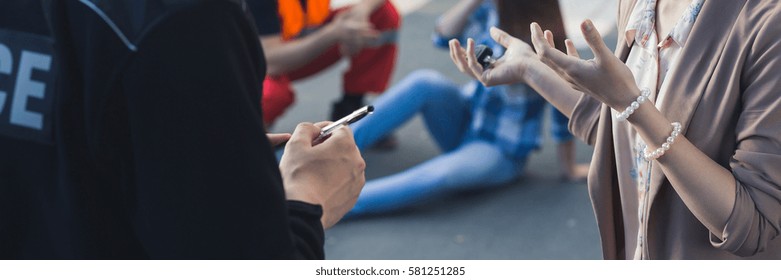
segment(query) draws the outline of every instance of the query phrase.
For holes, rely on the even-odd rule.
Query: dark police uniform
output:
[[[60,0],[45,1],[3,0],[0,4],[0,258],[172,259],[268,259],[323,258],[323,231],[319,220],[322,212],[319,206],[285,200],[281,177],[262,124],[259,102],[265,63],[254,23],[242,0]]]

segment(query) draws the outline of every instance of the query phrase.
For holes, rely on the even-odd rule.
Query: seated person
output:
[[[291,82],[312,76],[333,65],[344,57],[349,57],[350,66],[343,76],[343,98],[332,106],[331,119],[337,119],[362,106],[364,94],[379,93],[385,90],[393,70],[397,53],[396,37],[401,18],[389,0],[363,0],[352,6],[331,11],[329,0],[281,0],[273,1],[253,0],[247,2],[256,19],[262,44],[268,64],[268,75],[264,81],[262,102],[264,123],[269,126],[294,103],[295,95]]]
[[[487,88],[475,80],[461,87],[434,70],[418,70],[408,76],[377,99],[373,116],[352,125],[357,146],[363,149],[378,141],[418,113],[422,113],[424,121],[443,154],[400,173],[368,181],[352,211],[348,215],[352,216],[390,211],[414,204],[443,193],[478,187],[485,188],[502,185],[517,179],[522,173],[529,154],[540,146],[541,120],[546,107],[546,101],[527,85],[519,84]],[[557,2],[541,1],[462,0],[440,17],[434,37],[436,46],[445,47],[452,38],[477,38],[477,43],[489,45],[498,57],[504,49],[489,37],[489,28],[499,23],[518,37],[529,39],[529,24],[533,21],[541,21],[560,28],[556,34],[563,34],[563,24]],[[568,155],[561,163],[566,178],[581,178],[586,176],[587,165],[579,169],[574,167],[574,143],[567,127],[568,119],[552,107],[554,115],[551,122],[552,137]]]

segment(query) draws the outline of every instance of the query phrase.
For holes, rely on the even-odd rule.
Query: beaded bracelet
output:
[[[633,113],[637,110],[642,103],[646,102],[650,98],[651,92],[648,88],[642,88],[641,91],[641,95],[637,97],[636,101],[634,101],[622,112],[616,115],[616,119],[620,121],[624,121]]]
[[[650,161],[658,159],[668,151],[678,136],[680,135],[682,126],[679,122],[674,122],[671,124],[673,128],[671,135],[667,137],[666,142],[662,144],[663,145],[652,152],[648,153],[649,152],[644,152],[644,157],[646,161]]]

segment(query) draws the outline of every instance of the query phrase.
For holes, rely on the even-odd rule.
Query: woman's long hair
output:
[[[543,30],[549,30],[553,32],[555,44],[557,49],[564,51],[565,49],[564,41],[566,38],[563,21],[558,0],[495,0],[499,17],[499,27],[513,36],[531,44],[530,33],[530,24],[533,22],[538,22]]]

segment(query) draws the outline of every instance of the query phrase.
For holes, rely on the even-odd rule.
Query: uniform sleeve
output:
[[[781,40],[777,37],[781,32],[781,17],[776,6],[774,13],[760,30],[754,42],[745,67],[742,82],[745,86],[743,92],[743,109],[736,125],[737,147],[729,165],[736,180],[736,198],[733,210],[721,236],[712,236],[711,241],[714,246],[734,253],[740,256],[751,256],[763,251],[771,241],[778,237],[781,226],[781,163],[781,81],[778,76],[781,71]]]
[[[321,207],[300,202],[286,202],[277,164],[263,129],[259,104],[264,64],[258,40],[239,7],[224,1],[209,1],[197,7],[178,12],[151,30],[128,65],[122,81],[122,89],[126,102],[133,159],[128,160],[134,173],[129,176],[135,203],[129,206],[133,211],[131,217],[137,236],[151,258],[238,259],[322,259],[324,235],[320,219],[322,212]]]
[[[260,36],[276,34],[281,33],[281,20],[279,16],[277,0],[246,0],[250,12],[254,18],[257,30]]]

